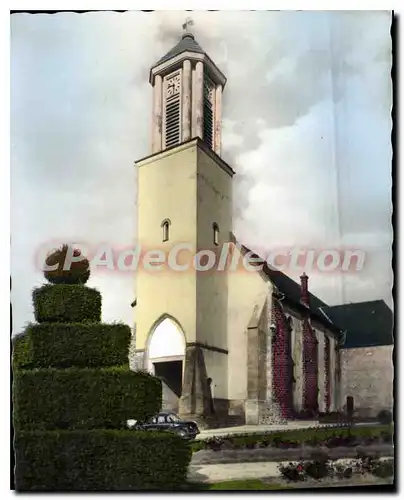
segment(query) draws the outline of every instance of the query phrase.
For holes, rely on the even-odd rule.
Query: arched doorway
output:
[[[185,337],[182,329],[178,323],[172,318],[168,316],[164,316],[155,324],[150,334],[147,349],[147,370],[162,380],[163,398],[162,408],[165,410],[178,411],[178,405],[182,390],[185,354]]]

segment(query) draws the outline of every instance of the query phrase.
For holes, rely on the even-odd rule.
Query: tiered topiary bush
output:
[[[142,420],[158,412],[161,406],[161,382],[147,373],[129,371],[128,352],[131,333],[128,326],[121,324],[101,324],[101,297],[98,291],[84,286],[90,274],[87,260],[87,266],[80,265],[76,278],[71,269],[63,283],[63,272],[55,273],[49,280],[55,283],[34,290],[33,297],[36,324],[29,325],[23,335],[13,341],[13,364],[14,376],[13,391],[15,440],[14,444],[16,464],[15,475],[17,491],[125,491],[143,489],[174,489],[180,486],[185,480],[191,452],[187,443],[176,435],[167,433],[135,432],[127,428],[127,419]],[[59,252],[60,257],[67,248],[63,247]]]

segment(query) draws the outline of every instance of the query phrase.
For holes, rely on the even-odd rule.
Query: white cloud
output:
[[[310,289],[329,301],[389,298],[391,247],[391,83],[390,78],[391,50],[389,13],[361,12],[193,12],[196,39],[229,78],[224,95],[223,157],[235,168],[234,204],[235,230],[245,245],[265,248],[282,244],[319,246],[368,244],[375,255],[373,266],[356,277],[323,278],[312,276]],[[12,16],[11,60],[12,224],[12,262],[14,318],[16,331],[31,317],[30,289],[42,279],[32,263],[35,250],[45,241],[53,239],[132,245],[136,236],[136,171],[132,163],[150,152],[151,89],[148,83],[148,68],[176,43],[186,12],[145,12],[38,15],[16,14]],[[88,282],[102,290],[104,320],[120,319],[132,324],[133,283],[131,277],[96,275]]]

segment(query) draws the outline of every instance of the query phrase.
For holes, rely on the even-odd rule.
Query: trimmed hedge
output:
[[[68,429],[124,428],[128,419],[144,420],[157,413],[161,406],[161,382],[147,373],[133,372],[127,368],[115,368],[92,369],[70,368],[63,370],[51,368],[19,371],[15,374],[13,387],[14,407],[14,424],[17,429],[34,430]]]
[[[68,245],[63,245],[60,249],[56,250],[46,258],[45,263],[49,266],[57,265],[56,270],[45,270],[44,273],[45,278],[51,283],[56,284],[85,284],[88,280],[90,276],[90,265],[88,259],[83,257],[80,249],[74,249]],[[64,270],[65,264],[69,264],[67,257],[68,251],[71,256],[77,257],[81,256],[81,260],[73,262],[70,262],[69,269]]]
[[[90,322],[99,323],[101,320],[101,295],[99,291],[82,285],[73,285],[60,284],[56,285],[46,285],[33,290],[33,301],[35,318],[38,323],[48,322],[67,323],[75,323]]]
[[[387,409],[383,409],[385,410],[382,410],[378,413],[377,418],[378,421],[383,424],[388,424],[392,423],[393,419],[393,416],[391,411]]]
[[[131,337],[131,332],[129,326],[124,324],[56,323],[42,323],[29,325],[26,331],[29,336],[32,361],[37,368],[45,367],[55,367],[59,368],[76,367],[117,366],[128,365],[128,348]]]
[[[15,431],[14,447],[16,460],[16,483],[18,491],[126,491],[146,489],[173,490],[181,488],[186,481],[187,471],[191,456],[191,449],[188,443],[177,435],[166,433],[135,432],[126,428],[128,419],[144,420],[160,411],[162,400],[161,381],[148,373],[130,371],[128,358],[131,333],[129,326],[121,324],[101,324],[101,294],[83,285],[56,284],[34,289],[33,296],[35,317],[39,324],[29,325],[24,334],[13,341],[13,366],[14,370],[13,389],[13,419]]]
[[[20,432],[16,435],[14,447],[16,455],[16,490],[21,491],[120,491],[143,490],[175,490],[182,486],[186,480],[188,464],[191,457],[191,449],[186,441],[171,433],[95,430],[87,431]]]
[[[12,338],[12,366],[14,370],[21,368],[28,368],[32,366],[32,352],[30,346],[30,340],[28,335],[25,333],[19,335]]]

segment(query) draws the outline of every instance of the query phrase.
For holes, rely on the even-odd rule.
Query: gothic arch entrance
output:
[[[165,315],[157,321],[150,333],[147,349],[147,370],[162,380],[162,409],[178,412],[179,398],[181,398],[184,367],[186,342],[183,330],[175,319]]]

